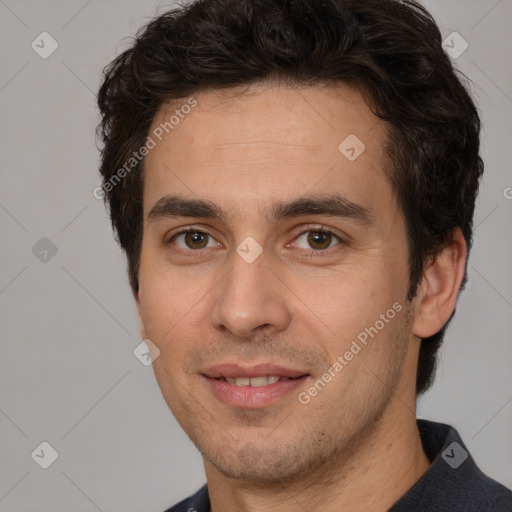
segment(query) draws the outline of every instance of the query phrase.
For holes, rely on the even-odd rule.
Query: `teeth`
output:
[[[250,378],[250,386],[253,387],[257,387],[264,386],[268,385],[268,377],[264,376],[260,377]]]
[[[237,378],[226,377],[225,380],[229,383],[238,386],[244,386],[259,387],[264,386],[278,382],[280,380],[288,380],[288,378],[276,376],[257,376],[259,377],[247,378],[243,377]]]

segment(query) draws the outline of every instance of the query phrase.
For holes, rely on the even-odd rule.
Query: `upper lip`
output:
[[[295,369],[279,365],[265,363],[251,366],[229,363],[225,363],[209,367],[201,372],[204,376],[211,378],[234,378],[239,377],[252,378],[262,376],[275,376],[293,378],[302,377],[300,376],[308,375],[308,372]]]

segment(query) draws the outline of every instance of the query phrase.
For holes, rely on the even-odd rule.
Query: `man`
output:
[[[442,50],[440,33],[430,15],[416,3],[393,0],[200,0],[158,17],[139,34],[134,44],[107,67],[100,94],[103,187],[115,230],[128,259],[129,275],[141,322],[141,334],[150,347],[156,378],[164,397],[178,422],[203,455],[207,485],[169,511],[455,511],[512,511],[512,492],[481,473],[453,427],[416,419],[416,399],[432,382],[437,352],[465,282],[474,207],[483,165],[479,155],[479,119],[474,105]]]

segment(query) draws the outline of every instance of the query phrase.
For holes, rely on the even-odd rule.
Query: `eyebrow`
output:
[[[300,198],[282,203],[274,203],[271,209],[271,219],[275,222],[283,218],[289,218],[308,215],[320,215],[337,217],[351,220],[364,227],[371,227],[374,223],[374,217],[372,213],[369,209],[349,200],[341,194],[333,194],[329,195],[320,195]]]
[[[331,194],[329,195],[317,195],[300,198],[284,202],[275,202],[270,207],[268,218],[273,223],[285,218],[291,218],[309,215],[322,215],[342,218],[350,220],[363,227],[371,227],[375,222],[375,218],[371,210],[349,200],[341,194]],[[164,218],[185,217],[215,219],[226,223],[226,216],[221,207],[209,201],[196,199],[190,199],[177,195],[161,197],[148,213],[148,221],[153,221]]]

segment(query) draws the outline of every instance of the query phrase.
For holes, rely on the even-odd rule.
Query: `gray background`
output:
[[[125,272],[125,261],[114,242],[103,204],[91,194],[99,182],[97,170],[99,158],[93,133],[99,117],[94,103],[102,67],[126,47],[137,28],[173,3],[144,0],[0,1],[0,106],[1,110],[0,269],[1,346],[0,369],[0,511],[160,511],[197,489],[204,481],[201,458],[168,411],[150,369],[134,358],[133,351],[139,343],[138,323]],[[511,38],[512,0],[432,0],[425,2],[441,26],[444,38],[457,30],[470,45],[455,63],[473,82],[473,94],[483,115],[483,148],[486,172],[477,206],[475,243],[470,262],[470,282],[459,300],[457,314],[449,330],[434,388],[419,403],[419,416],[450,423],[457,428],[483,471],[512,488],[512,343],[512,306],[511,237],[512,203],[511,146],[512,93]],[[47,469],[40,468],[30,456],[43,440],[48,442],[58,451],[58,459]],[[60,47],[45,60],[30,47],[43,30],[49,32]],[[39,242],[45,236],[58,248],[53,256],[47,241]]]

